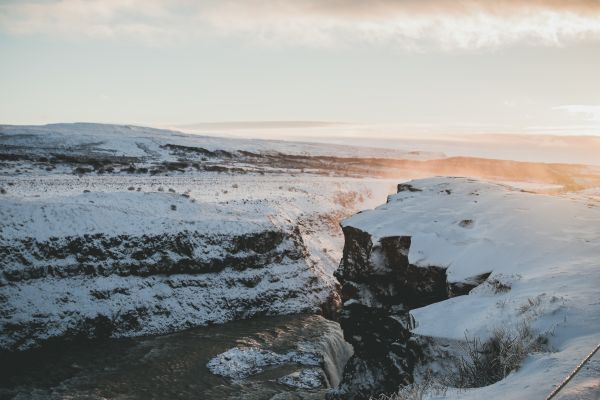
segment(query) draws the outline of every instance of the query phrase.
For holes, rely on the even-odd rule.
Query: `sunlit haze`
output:
[[[104,0],[18,1],[0,1],[0,123],[29,124],[83,121],[177,127],[216,122],[298,121],[337,124],[325,132],[308,129],[297,136],[399,137],[403,135],[497,133],[580,135],[600,135],[600,4],[596,1],[444,1],[440,0],[318,1],[224,1]],[[261,129],[261,136],[281,137],[282,131]],[[236,129],[234,134],[251,135],[251,130]]]

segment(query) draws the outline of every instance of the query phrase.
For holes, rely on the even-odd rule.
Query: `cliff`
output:
[[[113,337],[160,333],[265,314],[287,314],[300,311],[317,312],[330,294],[331,286],[319,277],[300,233],[293,225],[276,227],[267,221],[258,221],[239,215],[234,220],[214,213],[209,204],[191,203],[185,197],[163,194],[147,195],[131,193],[97,196],[85,194],[76,197],[91,200],[94,204],[55,204],[47,200],[33,204],[4,202],[2,213],[4,217],[3,236],[0,240],[0,293],[2,297],[0,347],[7,350],[27,348],[45,339],[62,336]],[[39,209],[46,224],[44,231],[32,224],[27,228],[18,225]],[[89,234],[84,225],[71,230],[68,223],[87,218],[103,218]],[[127,206],[138,202],[145,205],[134,210]],[[175,204],[177,209],[172,211],[169,204]],[[12,219],[10,213],[21,214]]]
[[[256,316],[310,312],[328,315],[336,311],[336,283],[332,274],[338,262],[343,241],[338,221],[374,200],[372,193],[388,194],[390,183],[328,176],[326,171],[301,174],[307,151],[320,151],[318,146],[246,140],[212,138],[141,127],[90,124],[61,124],[45,126],[0,126],[0,351],[25,350],[49,339],[64,337],[119,337],[157,334]],[[276,150],[305,154],[299,160]],[[344,147],[323,150],[329,155]]]
[[[442,347],[474,337],[483,344],[499,327],[509,332],[525,324],[550,343],[548,350],[526,359],[527,365],[535,364],[544,371],[527,368],[518,369],[503,380],[487,387],[467,389],[458,392],[448,389],[448,398],[495,398],[502,392],[505,398],[542,398],[560,381],[574,359],[582,358],[599,338],[600,304],[594,301],[594,287],[600,280],[598,257],[600,253],[600,208],[595,200],[581,196],[545,196],[463,178],[431,178],[398,185],[398,193],[389,197],[387,204],[358,214],[342,222],[345,242],[341,263],[335,274],[342,286],[343,309],[340,320],[345,339],[353,345],[355,353],[346,366],[340,387],[329,394],[329,398],[364,399],[383,393],[391,393],[423,377],[421,372],[430,368],[447,382],[452,382],[452,361],[432,358],[432,354],[443,354]],[[433,366],[447,363],[441,371]],[[537,385],[533,384],[541,375],[545,376]]]

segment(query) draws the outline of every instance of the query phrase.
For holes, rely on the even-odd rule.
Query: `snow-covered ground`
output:
[[[304,352],[292,351],[282,354],[254,347],[235,347],[224,352],[211,359],[207,365],[210,371],[214,374],[237,380],[243,379],[261,372],[266,368],[271,366],[289,363],[299,364],[305,366],[319,366],[322,361],[317,354]]]
[[[386,181],[310,177],[231,175],[205,173],[192,177],[86,177],[64,176],[43,179],[33,178],[11,179],[10,192],[0,198],[0,240],[4,261],[1,294],[10,300],[3,307],[11,312],[3,322],[17,324],[32,321],[42,322],[50,332],[42,337],[60,335],[83,319],[103,315],[111,316],[141,307],[159,307],[165,311],[145,321],[138,334],[161,333],[211,322],[224,322],[244,315],[244,306],[271,314],[287,314],[315,308],[325,301],[335,284],[332,274],[340,258],[343,241],[337,224],[338,220],[362,208],[371,207],[393,189],[393,183]],[[23,241],[48,242],[54,239],[75,238],[101,234],[108,238],[141,238],[185,234],[195,232],[214,238],[193,246],[196,260],[226,259],[227,238],[273,230],[293,233],[296,229],[309,253],[302,260],[271,265],[267,272],[257,267],[240,270],[234,260],[221,271],[192,276],[188,273],[144,276],[136,274],[121,276],[97,274],[49,274],[36,279],[23,279],[19,271],[71,268],[78,262],[76,255],[50,258],[37,256],[35,252],[21,251]],[[251,299],[270,298],[272,303],[253,308]],[[96,299],[98,291],[112,294],[106,299]],[[26,262],[12,263],[17,253],[25,258]],[[130,263],[131,256],[119,258],[119,265]],[[354,201],[340,203],[340,198],[349,197]],[[199,281],[197,285],[185,286],[189,280]],[[96,263],[107,268],[108,260]],[[247,287],[239,282],[250,282]],[[150,256],[145,262],[154,262]]]
[[[209,150],[217,150],[263,152],[278,152],[293,155],[352,157],[369,157],[415,159],[427,159],[444,157],[443,153],[433,153],[362,146],[349,146],[337,144],[321,144],[306,142],[232,138],[208,136],[177,131],[136,126],[87,123],[71,123],[67,124],[53,124],[38,126],[0,125],[0,144],[5,143],[32,148],[38,146],[40,153],[49,148],[59,148],[77,150],[92,149],[113,155],[125,155],[135,157],[145,157],[165,153],[160,144],[171,143],[184,146],[200,146]]]
[[[288,142],[214,138],[139,127],[90,124],[59,124],[39,127],[0,126],[0,321],[3,346],[27,348],[40,339],[105,327],[99,316],[124,325],[108,334],[122,336],[159,333],[264,314],[286,314],[319,309],[337,284],[332,274],[340,261],[343,239],[337,222],[353,213],[379,205],[414,165],[441,158],[442,154]],[[420,191],[406,191],[392,196],[388,204],[350,218],[346,223],[359,225],[376,236],[412,235],[409,259],[414,265],[447,267],[449,281],[461,281],[491,271],[489,280],[511,289],[499,292],[486,282],[468,294],[412,311],[419,335],[461,340],[465,335],[485,337],[498,326],[511,327],[526,319],[538,332],[549,335],[552,352],[531,355],[520,370],[490,387],[447,393],[450,398],[543,398],[600,339],[600,307],[598,287],[600,283],[600,200],[597,169],[589,168],[574,187],[586,181],[585,191],[551,196],[525,192],[563,189],[562,180],[515,181],[512,173],[504,177],[491,167],[490,175],[510,185],[497,185],[464,179],[434,178],[411,183]],[[587,394],[597,385],[600,367],[596,359],[568,389]],[[282,236],[265,248],[247,248],[246,240],[253,235]],[[376,157],[415,162],[396,170],[370,162]],[[156,270],[143,270],[135,246],[148,249],[150,255],[142,261]],[[218,265],[215,270],[190,271],[195,264]],[[109,242],[110,254],[94,254],[98,247]],[[162,271],[165,256],[174,267]],[[430,173],[425,169],[414,172],[421,177]],[[78,253],[91,254],[83,261],[77,258]]]
[[[0,279],[2,345],[8,348],[26,348],[50,337],[84,333],[123,336],[160,333],[265,314],[285,314],[318,310],[329,298],[336,284],[332,274],[338,263],[343,240],[337,221],[361,209],[372,207],[393,190],[394,181],[368,178],[330,177],[325,174],[297,174],[298,170],[255,171],[252,164],[231,157],[224,152],[238,152],[240,148],[267,153],[286,143],[221,140],[143,128],[84,124],[37,127],[4,127],[0,136],[6,161],[0,168]],[[136,167],[181,161],[182,157],[164,145],[175,143],[200,149],[201,155],[184,153],[199,163],[232,167],[236,171],[193,168],[162,171],[158,174],[118,172],[73,174],[72,169],[109,154],[117,165],[135,160]],[[36,165],[41,157],[46,158],[63,156],[49,171]],[[322,151],[343,152],[343,146]],[[297,151],[318,150],[310,147]],[[72,158],[83,158],[84,164]]]
[[[468,295],[455,297],[410,311],[416,322],[414,334],[443,339],[462,340],[466,337],[478,337],[485,341],[496,328],[515,329],[524,323],[548,338],[550,351],[531,354],[522,367],[503,380],[487,387],[457,391],[450,390],[443,398],[470,399],[493,398],[528,399],[544,398],[600,341],[600,201],[589,196],[532,194],[506,186],[461,178],[433,178],[408,182],[411,188],[389,197],[388,203],[373,210],[358,214],[344,221],[344,225],[358,228],[369,233],[374,244],[381,238],[393,236],[412,236],[408,259],[411,264],[424,267],[435,266],[447,268],[448,283],[461,282],[482,274],[491,273],[485,282],[471,291]],[[599,395],[600,364],[597,356],[569,387],[572,398],[593,399]]]

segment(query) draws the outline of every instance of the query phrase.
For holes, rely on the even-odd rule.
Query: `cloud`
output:
[[[392,44],[403,49],[425,51],[430,49],[455,50],[473,50],[502,47],[520,44],[551,46],[562,46],[581,41],[600,41],[600,1],[596,0],[494,0],[372,0],[368,1],[356,0],[213,0],[201,2],[189,0],[59,0],[55,1],[14,1],[0,5],[0,30],[13,35],[33,34],[114,39],[122,38],[165,43],[205,38],[226,37],[263,45],[320,47],[365,44]]]
[[[151,42],[161,38],[172,38],[181,34],[178,30],[176,25],[179,19],[176,13],[176,8],[170,9],[167,2],[160,0],[62,0],[52,1],[22,1],[0,5],[0,30],[12,35],[51,35],[64,36],[76,39],[85,38],[118,39],[124,38]]]
[[[208,16],[212,24],[223,32],[242,35],[267,43],[287,43],[325,46],[350,42],[391,43],[406,49],[421,50],[436,48],[448,50],[493,48],[524,43],[528,44],[558,46],[581,40],[600,40],[600,1],[571,1],[465,0],[459,1],[437,0],[373,0],[369,1],[351,0],[294,0],[271,2],[253,0],[238,2],[225,0],[220,6],[209,11]]]
[[[556,107],[552,108],[558,110],[565,111],[571,114],[582,115],[588,121],[600,121],[600,105],[564,105]]]

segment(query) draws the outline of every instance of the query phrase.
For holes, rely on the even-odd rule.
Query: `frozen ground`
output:
[[[424,267],[435,266],[446,268],[449,283],[469,281],[473,277],[491,273],[485,282],[471,291],[468,295],[455,297],[410,311],[416,322],[415,334],[445,340],[462,340],[466,337],[478,337],[485,341],[496,328],[514,330],[525,323],[549,340],[549,351],[530,355],[520,369],[498,383],[482,388],[448,392],[443,398],[470,399],[493,398],[527,399],[544,398],[600,341],[600,307],[598,286],[600,282],[600,201],[589,196],[532,194],[501,185],[487,183],[461,178],[433,178],[409,182],[410,188],[390,197],[387,204],[347,219],[343,224],[368,232],[374,244],[381,238],[395,236],[412,236],[408,259],[411,264]],[[597,356],[568,388],[566,398],[594,399],[599,395],[598,378],[600,371]]]
[[[198,172],[209,172],[241,174],[294,174],[345,177],[374,177],[400,179],[426,177],[440,175],[467,176],[496,181],[509,181],[539,191],[562,192],[600,187],[600,167],[580,164],[520,162],[462,156],[446,157],[443,153],[427,151],[427,142],[421,148],[402,150],[293,142],[222,138],[187,134],[175,131],[129,126],[78,123],[37,126],[18,126],[0,125],[0,176],[44,176],[60,174],[93,175],[133,175],[168,176],[193,175]],[[0,190],[10,191],[10,187],[2,186]]]
[[[35,126],[0,125],[0,143],[32,149],[37,146],[40,154],[44,154],[49,149],[65,149],[85,151],[91,150],[109,155],[135,157],[144,157],[163,156],[167,153],[160,146],[168,142],[181,146],[199,146],[211,151],[217,150],[280,153],[291,155],[331,156],[342,157],[362,157],[366,156],[384,158],[419,159],[423,160],[444,157],[443,153],[433,153],[361,146],[348,146],[336,144],[321,144],[272,140],[237,139],[184,133],[176,131],[135,126],[86,123],[76,123],[72,124],[55,124]]]
[[[338,262],[343,241],[337,224],[340,219],[362,208],[373,206],[378,198],[385,197],[393,187],[392,182],[384,181],[319,177],[262,176],[249,174],[232,175],[204,172],[192,177],[88,176],[81,178],[69,175],[40,178],[25,177],[11,178],[10,192],[0,198],[1,241],[4,257],[2,294],[9,299],[4,308],[11,313],[5,322],[16,324],[33,319],[50,327],[56,325],[49,335],[60,334],[83,318],[94,318],[98,314],[110,316],[141,307],[160,307],[163,311],[144,322],[140,333],[158,333],[211,322],[222,322],[255,313],[284,314],[317,308],[326,300],[335,284],[331,274]],[[227,238],[273,231],[297,235],[307,252],[300,259],[269,264],[266,272],[254,264],[241,270],[235,260],[225,261],[224,270],[199,275],[190,273],[144,274],[60,273],[81,262],[74,253],[64,257],[46,257],[22,250],[22,243],[33,240],[37,243],[103,234],[103,239],[123,237],[125,242],[135,243],[134,238],[176,237],[196,231],[209,238],[193,245],[194,260],[227,259]],[[118,249],[123,255],[117,263],[93,259],[94,268],[119,268],[137,256]],[[152,252],[145,261],[161,263],[162,253]],[[275,251],[285,252],[292,244],[284,241]],[[252,308],[252,299],[262,299],[260,305]],[[17,252],[21,261],[12,263]],[[178,253],[174,247],[169,253]]]
[[[113,337],[160,333],[254,316],[319,311],[331,301],[335,284],[332,273],[338,263],[343,240],[337,221],[361,209],[371,207],[393,190],[392,180],[329,175],[326,170],[302,174],[299,169],[263,166],[230,156],[237,145],[254,150],[263,142],[222,141],[139,128],[86,125],[63,125],[47,128],[11,128],[0,137],[5,163],[0,166],[0,283],[2,336],[0,342],[4,348],[26,348],[50,337],[79,334]],[[153,174],[143,169],[178,162],[189,156],[188,167],[161,170]],[[195,148],[171,148],[163,146],[183,140]],[[94,166],[104,169],[80,173],[72,170]],[[191,167],[192,162],[212,167],[217,169]],[[118,171],[135,165],[136,173]]]
[[[341,257],[343,239],[337,222],[361,210],[377,206],[404,179],[435,174],[466,175],[511,183],[508,187],[460,179],[435,178],[414,183],[422,192],[401,192],[375,211],[359,214],[349,221],[366,225],[376,236],[406,234],[413,236],[410,259],[413,264],[448,267],[449,279],[460,281],[483,272],[511,290],[498,293],[486,283],[469,294],[413,311],[419,335],[461,340],[467,334],[485,337],[497,326],[510,326],[527,319],[539,332],[548,334],[553,352],[530,355],[521,369],[491,387],[446,394],[451,398],[509,397],[526,399],[543,397],[600,339],[600,304],[598,300],[600,241],[600,174],[595,166],[545,165],[465,158],[445,159],[442,154],[282,142],[211,138],[139,127],[87,124],[63,124],[41,127],[0,126],[0,320],[3,348],[27,348],[47,338],[69,334],[124,336],[160,333],[258,315],[318,311],[328,300],[336,283],[332,275]],[[599,367],[597,359],[568,387],[573,399],[596,391]],[[299,372],[287,381],[300,382],[313,375]],[[515,190],[562,192],[556,197]],[[109,252],[97,252],[107,243]]]

